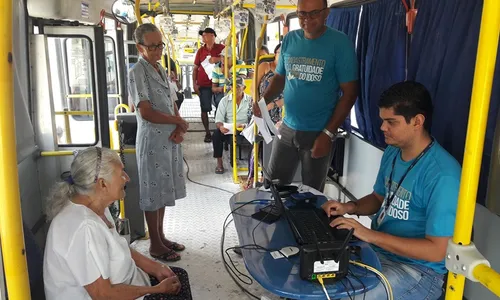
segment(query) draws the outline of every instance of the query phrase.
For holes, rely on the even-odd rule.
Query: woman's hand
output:
[[[176,276],[174,272],[166,265],[165,265],[158,263],[158,264],[154,271],[152,275],[161,282],[162,281],[167,278],[174,277]]]
[[[175,144],[179,144],[183,142],[184,139],[182,135],[178,134],[174,134],[174,133],[170,136],[170,140],[172,140]]]
[[[172,133],[169,138],[171,140],[175,143],[178,144],[182,143],[184,139],[183,140],[184,132],[183,133],[182,128],[179,126],[177,126],[175,130]]]
[[[169,277],[163,280],[157,285],[155,286],[158,290],[157,293],[174,294],[174,295],[179,293],[181,288],[181,285],[179,280],[176,275],[172,277]]]
[[[186,133],[189,126],[189,125],[182,117],[178,116],[175,123],[179,128],[180,126],[181,131],[185,133],[185,131]]]

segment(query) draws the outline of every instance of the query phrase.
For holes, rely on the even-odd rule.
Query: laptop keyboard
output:
[[[303,242],[307,244],[315,243],[316,241],[320,242],[331,241],[333,240],[332,236],[327,233],[324,226],[322,222],[313,210],[291,210],[289,211],[293,218],[293,222],[301,234],[304,240]]]

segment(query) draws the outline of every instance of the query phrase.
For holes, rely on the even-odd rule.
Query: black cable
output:
[[[389,299],[389,295],[388,288],[382,281],[378,274],[371,272],[379,281],[384,287],[384,289],[386,293],[387,299]],[[358,276],[363,277],[368,277],[369,270],[363,267],[360,268],[366,269],[365,270],[365,275],[358,274]],[[353,276],[355,276],[357,275],[353,273],[355,272],[351,272]]]
[[[356,280],[360,282],[363,288],[363,300],[365,300],[366,296],[366,291],[367,293],[366,287],[362,280],[351,271],[349,269],[349,272]]]
[[[188,163],[185,157],[183,157],[183,159],[186,165],[187,169],[186,176],[189,181],[195,184],[210,188],[215,189],[228,193],[235,195],[235,193],[228,190],[223,189],[215,186],[205,184],[192,180],[189,176],[190,168]]]
[[[347,275],[346,277],[345,277],[351,287],[353,291],[353,299],[355,299],[356,290],[355,289],[351,281]]]
[[[226,252],[225,250],[227,256],[228,256],[233,268],[228,268],[229,264],[227,262],[223,252],[224,251],[223,246],[224,248],[223,241],[221,243],[221,253],[223,261],[227,271],[230,272],[230,276],[236,281],[233,276],[232,273],[239,280],[243,283],[249,285],[253,284],[253,279],[247,275],[240,272],[236,267],[232,259],[229,255],[226,249]],[[223,232],[224,236],[223,238],[225,238],[225,230],[233,220],[231,220],[226,224],[224,224],[224,228]],[[249,280],[249,282],[247,282],[241,279],[240,275],[243,276]],[[239,287],[242,288],[244,292],[248,292],[241,286]],[[247,293],[251,294],[250,292]],[[236,273],[239,273],[239,275]]]
[[[349,291],[348,287],[344,284],[343,280],[340,281],[341,283],[345,288],[347,294],[350,300],[354,300],[353,299],[350,294]]]
[[[261,299],[247,290],[237,281],[233,275],[233,274],[240,280],[241,280],[234,270],[231,269],[225,258],[224,253],[224,246],[225,234],[227,227],[233,220],[227,222],[230,216],[238,210],[245,206],[250,204],[261,200],[256,199],[245,203],[241,205],[240,205],[231,211],[227,216],[223,223],[223,230],[221,240],[221,256],[224,263],[224,268],[225,266],[226,270],[233,280],[240,288],[243,291],[252,297],[256,299]]]
[[[252,236],[253,242],[256,246],[257,245],[255,237],[255,232],[257,228],[263,221],[265,219],[269,216],[269,211],[259,222],[253,229],[252,232]]]
[[[264,250],[266,252],[272,252],[276,251],[278,252],[284,257],[288,260],[289,260],[281,250],[268,249],[259,245],[253,244],[247,244],[249,245],[236,246],[225,249],[225,252],[231,263],[233,269],[231,269],[231,270],[242,283],[249,285],[251,285],[253,282],[252,278],[251,278],[247,275],[239,271],[230,255],[229,256],[229,251],[235,249],[256,250],[256,251],[260,250]],[[243,277],[247,278],[250,282],[248,283],[241,279],[241,277]],[[236,272],[239,274],[241,275],[237,275]]]
[[[220,247],[221,251],[221,256],[223,260],[225,269],[238,287],[244,292],[253,298],[258,300],[261,299],[246,289],[236,280],[231,272],[235,272],[231,269],[230,269],[228,264],[225,259],[223,252],[226,227],[230,224],[230,222],[226,225],[227,220],[231,214],[231,212],[226,218],[223,225],[223,230],[222,234]],[[238,209],[245,205],[243,205],[237,208]]]

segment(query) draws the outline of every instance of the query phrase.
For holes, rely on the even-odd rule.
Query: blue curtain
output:
[[[326,24],[328,26],[344,33],[349,37],[354,44],[355,44],[357,32],[359,21],[359,16],[361,7],[356,7],[352,8],[331,8],[329,15],[327,19]]]
[[[329,15],[326,22],[326,25],[332,28],[342,32],[346,34],[350,39],[355,46],[355,44],[359,21],[359,15],[362,7],[355,7],[353,8],[331,8]],[[349,115],[344,122],[341,127],[347,131],[351,131],[351,121]]]
[[[380,0],[374,3],[364,5],[359,26],[357,52],[360,65],[360,95],[355,106],[357,121],[360,133],[370,142],[379,147],[385,147],[383,134],[380,130],[381,121],[379,117],[378,103],[381,93],[392,85],[405,79],[406,65],[406,13],[402,2],[398,0]]]
[[[408,64],[408,79],[419,81],[428,88],[433,98],[435,109],[433,120],[432,133],[436,140],[461,163],[463,158],[476,55],[483,0],[418,0],[418,14],[415,25]],[[478,198],[478,202],[484,204],[495,126],[500,100],[500,62],[498,58],[491,101],[484,151]]]

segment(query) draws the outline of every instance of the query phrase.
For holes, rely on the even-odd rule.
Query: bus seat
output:
[[[137,125],[137,120],[135,114],[136,113],[121,113],[117,115],[118,124],[119,128],[119,132],[123,134],[123,141],[124,145],[135,145],[136,143]]]
[[[243,147],[247,147],[250,149],[249,152],[248,159],[250,158],[250,154],[253,148],[252,149],[252,144],[242,135],[238,134],[237,136],[236,134],[236,145],[238,152],[238,160],[243,160],[242,149]],[[231,134],[230,138],[229,142],[228,142],[230,146],[229,148],[230,158],[230,164],[232,168],[233,166],[233,148],[232,137],[233,137]]]
[[[252,91],[251,86],[252,88],[252,81],[254,80],[250,79],[246,79],[244,80],[246,88],[245,89],[245,93],[251,96],[252,96]]]

